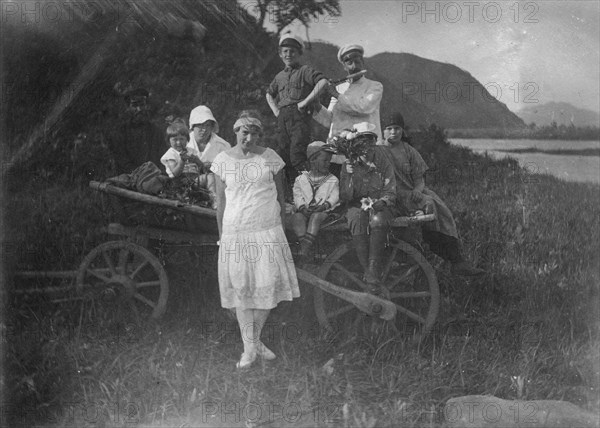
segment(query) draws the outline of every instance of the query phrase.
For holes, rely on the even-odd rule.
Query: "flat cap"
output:
[[[279,46],[282,47],[286,46],[298,48],[301,52],[303,50],[304,44],[303,40],[298,36],[290,33],[285,33],[287,34],[282,35],[279,42]]]

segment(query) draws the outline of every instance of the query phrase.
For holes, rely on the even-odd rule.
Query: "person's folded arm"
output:
[[[351,95],[341,94],[338,98],[338,108],[350,115],[370,114],[374,112],[379,108],[383,92],[383,87],[378,81],[377,84],[372,87],[370,91],[357,98]]]

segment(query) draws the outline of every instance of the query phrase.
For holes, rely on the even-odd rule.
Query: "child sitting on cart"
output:
[[[316,141],[307,146],[307,157],[310,171],[305,171],[296,178],[293,188],[294,204],[297,211],[291,218],[291,225],[300,242],[300,257],[308,256],[322,223],[339,203],[339,181],[333,174],[329,173],[329,169],[332,152],[323,141]]]
[[[330,139],[330,144],[337,148],[337,153],[346,156],[346,162],[341,171],[340,182],[340,197],[347,205],[346,217],[359,263],[364,271],[364,279],[372,293],[379,294],[383,291],[380,280],[380,267],[386,242],[390,222],[393,216],[396,193],[396,180],[393,167],[384,151],[389,148],[375,145],[378,137],[374,131],[377,127],[367,122],[354,124],[354,129],[346,131]]]
[[[212,208],[215,208],[214,192],[215,184],[213,174],[206,170],[204,165],[200,158],[200,153],[189,142],[189,130],[184,120],[180,118],[176,118],[167,128],[166,135],[167,142],[170,147],[167,151],[161,158],[161,163],[165,165],[166,171],[169,177],[176,180],[175,183],[184,186],[188,186],[195,191],[206,189],[210,196]]]
[[[389,145],[390,150],[386,152],[390,157],[390,161],[393,165],[396,178],[397,192],[396,199],[397,207],[401,213],[406,214],[421,211],[427,213],[435,213],[435,221],[424,223],[422,227],[423,240],[428,244],[432,252],[451,263],[451,272],[456,275],[471,276],[477,276],[485,274],[485,270],[475,267],[466,260],[462,252],[455,220],[450,210],[438,195],[425,186],[425,174],[428,167],[418,151],[409,144],[408,136],[405,131],[404,117],[399,113],[395,113],[383,120],[383,124],[385,143]]]

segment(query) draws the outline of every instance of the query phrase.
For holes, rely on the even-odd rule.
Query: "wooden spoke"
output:
[[[319,289],[314,289],[314,307],[319,323],[330,331],[342,327],[342,333],[356,335],[356,326],[360,324],[369,327],[365,331],[386,331],[392,334],[410,333],[414,339],[419,339],[433,327],[439,306],[439,291],[434,271],[421,252],[405,242],[394,239],[386,249],[381,275],[385,298],[393,302],[397,310],[396,318],[387,322],[375,317],[368,316],[355,306],[331,294],[327,294]],[[339,287],[353,287],[357,284],[362,291],[366,286],[357,275],[350,270],[358,264],[354,249],[346,242],[331,252],[317,271],[317,276]],[[383,330],[383,326],[390,326]]]
[[[97,309],[96,316],[134,316],[140,320],[148,317],[158,318],[165,312],[168,295],[168,280],[166,272],[158,258],[145,248],[135,243],[123,240],[106,242],[98,246],[85,256],[77,272],[76,281],[77,290],[81,293],[89,289],[97,302],[92,302]],[[114,313],[114,300],[109,301],[103,298],[102,290],[107,287],[99,288],[105,284],[111,284],[111,292],[117,296],[124,297],[132,309],[119,314]],[[149,290],[143,294],[139,293],[142,289]]]
[[[385,282],[388,277],[391,268],[394,262],[397,255],[398,249],[395,247],[393,247],[391,255],[388,257],[388,261],[383,271],[382,277],[384,282]]]
[[[355,274],[345,268],[339,263],[334,263],[333,266],[334,268],[343,274],[357,285],[363,289],[366,289],[365,285],[361,280],[357,278]]]
[[[144,296],[138,293],[134,293],[133,296],[133,297],[142,302],[153,308],[155,308],[156,304]]]
[[[148,260],[144,260],[129,276],[132,279],[134,279],[137,274],[146,266],[150,263]]]
[[[120,273],[121,274],[126,274],[126,269],[130,252],[126,249],[124,248],[119,251],[118,261],[118,265]]]
[[[138,288],[148,287],[159,286],[161,284],[159,280],[156,280],[154,281],[138,282],[135,284],[137,289]]]
[[[113,261],[108,253],[108,251],[102,251],[102,255],[111,272],[113,275],[117,275],[117,274]]]
[[[419,269],[419,265],[413,265],[404,273],[399,277],[395,277],[393,283],[389,284],[389,288],[392,289],[404,282],[414,273]]]
[[[95,277],[106,283],[110,283],[112,280],[112,279],[101,274],[96,270],[92,268],[88,268],[87,267],[86,272]]]
[[[398,311],[404,314],[410,318],[420,323],[421,324],[425,324],[425,319],[411,311],[397,304],[396,303],[396,307]]]

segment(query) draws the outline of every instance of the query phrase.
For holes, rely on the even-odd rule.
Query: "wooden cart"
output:
[[[79,267],[76,277],[76,287],[104,301],[125,302],[138,317],[157,318],[164,314],[169,293],[169,280],[156,248],[185,248],[198,254],[197,263],[211,263],[216,270],[218,232],[215,211],[205,208],[122,189],[106,183],[90,182],[90,188],[102,193],[111,203],[119,221],[106,225],[106,232],[115,239],[100,244],[85,256]],[[422,253],[405,239],[413,224],[431,220],[431,215],[420,218],[399,217],[394,220],[385,253],[382,282],[385,288],[382,296],[371,295],[363,281],[360,265],[353,250],[345,221],[341,220],[324,227],[315,246],[315,253],[310,262],[296,266],[299,281],[314,287],[314,308],[321,327],[334,330],[369,316],[373,319],[381,319],[396,331],[421,336],[427,333],[434,324],[439,309],[439,290],[434,270]]]

